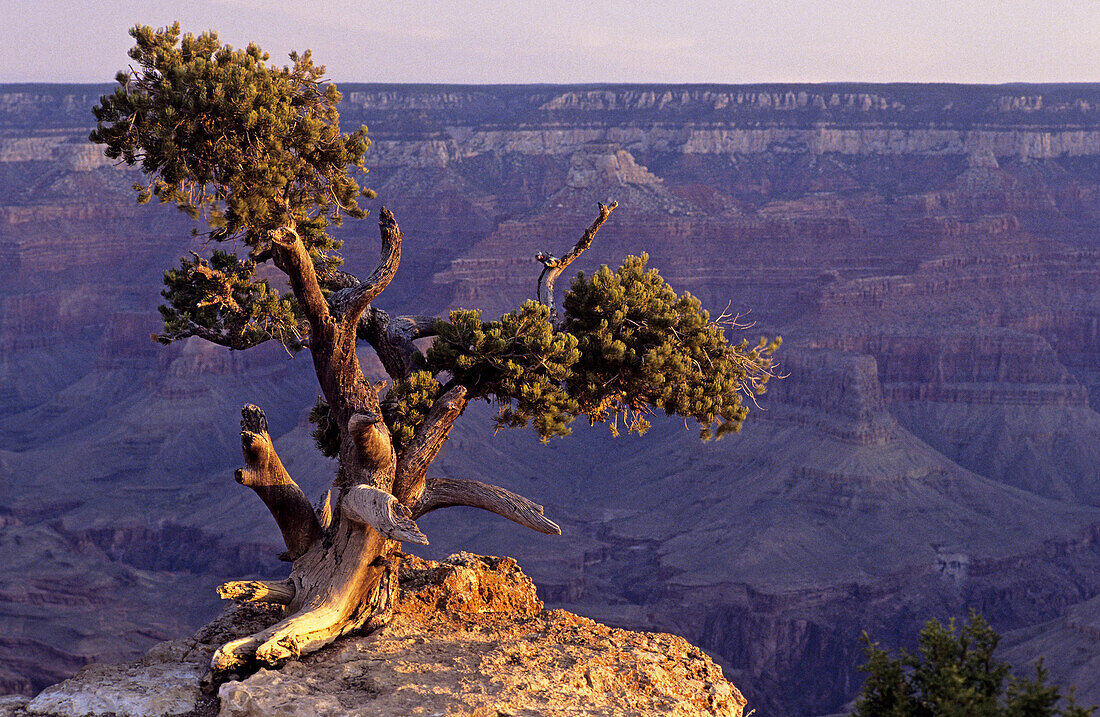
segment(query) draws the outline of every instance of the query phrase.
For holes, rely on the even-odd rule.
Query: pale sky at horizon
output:
[[[160,27],[179,19],[185,31],[217,30],[222,41],[241,47],[254,39],[281,64],[290,50],[311,48],[336,82],[531,83],[643,82],[663,83],[854,82],[1100,82],[1100,0],[1005,0],[1001,1],[939,0],[904,2],[885,0],[825,0],[654,2],[493,2],[489,0],[415,2],[327,0],[289,2],[256,0],[38,0],[0,0],[0,82],[112,82],[116,71],[128,64],[129,28],[137,22]]]

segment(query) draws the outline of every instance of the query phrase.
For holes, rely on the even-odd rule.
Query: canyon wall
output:
[[[396,214],[406,235],[402,269],[380,302],[388,309],[422,313],[466,306],[495,316],[534,296],[537,251],[565,252],[595,215],[595,202],[616,199],[621,205],[575,268],[587,272],[642,251],[674,286],[756,324],[744,337],[783,334],[782,372],[739,435],[703,445],[680,422],[659,420],[643,438],[611,439],[600,426],[545,446],[526,433],[492,433],[486,406],[471,406],[439,462],[441,475],[490,479],[538,500],[564,529],[561,539],[529,534],[497,518],[455,511],[423,518],[432,557],[463,549],[518,556],[548,602],[623,627],[677,631],[708,650],[761,714],[820,715],[838,712],[859,687],[860,630],[887,644],[912,644],[923,621],[980,609],[998,630],[1013,633],[1012,659],[1025,663],[1065,629],[1100,656],[1092,604],[1100,593],[1100,129],[1100,86],[895,85],[478,87],[346,85],[342,126],[369,125],[373,141],[365,181]],[[189,250],[209,251],[175,210],[133,204],[133,172],[108,162],[86,142],[92,104],[109,86],[0,86],[0,540],[0,689],[29,694],[94,658],[122,658],[204,622],[218,609],[210,587],[225,578],[279,576],[278,533],[259,503],[231,479],[239,458],[239,406],[252,401],[264,407],[289,470],[313,499],[331,482],[333,466],[312,448],[306,416],[317,393],[308,362],[269,346],[239,355],[192,340],[166,348],[153,344],[161,272]],[[358,274],[374,264],[378,232],[370,220],[341,228],[347,267]],[[1073,680],[1087,660],[1077,656],[1055,677]]]

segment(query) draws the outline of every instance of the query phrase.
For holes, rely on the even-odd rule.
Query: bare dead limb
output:
[[[261,602],[285,605],[292,603],[296,591],[292,581],[288,579],[280,581],[233,581],[225,583],[217,588],[217,592],[220,598],[234,600],[240,602]]]
[[[759,410],[766,410],[757,402],[757,396],[764,393],[766,384],[773,379],[785,379],[790,375],[777,370],[779,366],[772,360],[772,355],[780,345],[781,339],[773,339],[769,341],[766,337],[762,337],[753,348],[739,352],[744,368],[743,375],[738,381],[738,390],[744,395],[748,396]],[[726,331],[746,331],[756,326],[756,321],[742,321],[742,314],[730,312],[731,300],[720,315],[709,322]]]
[[[346,516],[357,522],[369,525],[387,538],[427,545],[428,541],[412,519],[410,511],[391,494],[362,484],[350,489],[343,498],[341,506]]]
[[[295,227],[292,223],[271,232],[270,237],[275,249],[274,254],[276,265],[287,275],[294,294],[302,306],[311,325],[311,339],[322,334],[325,325],[330,317],[328,302],[321,290],[313,262]]]
[[[316,515],[306,496],[286,471],[274,448],[268,429],[266,416],[260,408],[249,404],[242,409],[241,438],[246,467],[237,471],[235,477],[238,482],[253,489],[268,507],[281,531],[287,548],[286,558],[291,561],[302,555],[320,538],[322,531]]]
[[[361,316],[357,329],[357,337],[367,341],[372,347],[389,376],[395,381],[405,378],[417,368],[417,358],[421,352],[406,333],[395,329],[405,328],[392,319],[387,312],[373,307],[369,307]]]
[[[420,497],[424,489],[424,477],[428,467],[436,457],[446,441],[454,421],[460,416],[466,405],[466,389],[462,386],[455,386],[437,399],[421,424],[416,430],[413,438],[399,461],[393,487],[393,493],[409,504],[416,502]]]
[[[262,643],[258,636],[254,635],[229,642],[217,649],[211,659],[211,673],[215,684],[234,678],[239,679],[238,674],[245,671],[255,659],[256,648]]]
[[[538,532],[546,534],[560,535],[561,531],[558,525],[544,516],[544,507],[524,497],[500,487],[474,480],[460,480],[428,477],[422,498],[411,508],[412,519],[416,519],[427,513],[440,508],[463,506],[478,508],[492,512]]]
[[[536,260],[543,264],[544,268],[539,278],[537,290],[538,301],[550,309],[552,323],[557,324],[557,311],[554,298],[554,284],[559,275],[577,258],[589,248],[597,232],[610,215],[619,205],[614,201],[607,205],[598,204],[599,214],[570,252],[560,259],[546,252],[539,251],[536,255]]]
[[[383,207],[379,213],[379,224],[382,242],[381,258],[377,267],[366,280],[351,288],[342,290],[332,297],[333,306],[338,307],[341,322],[347,327],[356,327],[362,314],[370,304],[387,286],[397,271],[400,261],[401,244],[402,234],[392,212]]]

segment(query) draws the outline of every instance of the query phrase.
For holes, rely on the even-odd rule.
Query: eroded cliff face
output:
[[[981,609],[999,631],[1027,630],[1029,650],[1100,590],[1100,232],[1100,88],[1094,87],[837,86],[512,88],[345,86],[344,128],[366,122],[374,139],[367,182],[398,216],[407,235],[402,270],[384,298],[387,309],[423,313],[464,306],[496,315],[535,295],[536,251],[563,252],[591,220],[597,200],[621,203],[577,268],[587,272],[644,250],[673,286],[693,292],[713,311],[751,309],[752,335],[782,333],[784,381],[773,384],[741,435],[703,446],[678,423],[659,421],[645,438],[611,441],[602,430],[577,427],[575,438],[545,447],[522,433],[493,435],[480,405],[458,424],[438,470],[453,477],[487,477],[542,502],[566,534],[551,541],[489,516],[432,514],[421,522],[439,556],[464,548],[519,556],[547,602],[624,627],[668,630],[687,636],[715,656],[763,712],[778,715],[826,714],[838,710],[858,688],[858,632],[895,645],[912,639],[923,620]],[[197,244],[174,213],[132,204],[132,173],[105,163],[83,143],[98,88],[0,87],[0,515],[4,516],[0,618],[4,689],[29,693],[98,656],[107,634],[131,652],[210,617],[216,607],[206,587],[231,576],[279,576],[275,527],[230,478],[238,459],[236,416],[244,402],[264,405],[288,469],[312,498],[328,486],[333,468],[312,449],[306,415],[317,393],[308,365],[271,347],[238,355],[192,341],[163,349],[152,343],[160,272]],[[341,229],[349,269],[373,266],[377,232],[370,220]],[[152,605],[168,583],[182,596],[169,620]],[[46,587],[73,597],[45,607]],[[1100,650],[1086,629],[1081,655]],[[1084,663],[1065,659],[1067,680]]]

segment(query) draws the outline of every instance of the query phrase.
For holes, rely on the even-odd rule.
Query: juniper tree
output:
[[[869,673],[855,705],[854,717],[1087,717],[1095,711],[1076,705],[1072,693],[1065,700],[1058,687],[1046,684],[1047,672],[1041,661],[1036,664],[1035,678],[1020,678],[1010,673],[1010,666],[995,659],[994,654],[1000,637],[979,614],[972,612],[967,623],[958,628],[953,619],[946,625],[931,619],[920,632],[918,651],[914,655],[902,650],[897,658],[862,634],[867,661],[860,669]]]
[[[292,567],[287,580],[230,582],[218,589],[223,597],[285,605],[285,619],[259,633],[225,645],[213,656],[212,671],[216,681],[263,665],[274,666],[316,649],[345,633],[385,622],[394,597],[395,555],[402,541],[428,543],[414,521],[430,511],[452,506],[479,507],[546,534],[561,533],[539,504],[481,480],[430,477],[428,470],[470,400],[495,402],[498,427],[531,427],[544,439],[567,435],[576,417],[642,432],[656,411],[696,419],[705,438],[737,430],[748,413],[741,399],[763,391],[778,341],[729,344],[727,316],[712,318],[690,294],[677,294],[642,257],[629,257],[620,268],[577,277],[563,299],[560,317],[554,306],[554,281],[588,246],[617,205],[599,205],[597,216],[570,252],[560,259],[542,251],[538,297],[497,319],[485,320],[477,310],[456,310],[446,317],[394,316],[374,305],[399,268],[403,235],[392,212],[380,209],[381,258],[365,280],[343,271],[331,227],[367,216],[359,201],[374,194],[358,184],[369,142],[365,127],[345,135],[339,125],[340,94],[306,52],[280,68],[255,44],[239,50],[221,44],[216,34],[182,35],[178,24],[167,28],[134,27],[133,69],[118,74],[118,88],[98,103],[92,141],[104,144],[106,156],[140,167],[146,179],[134,185],[139,200],[173,204],[199,221],[215,248],[208,257],[193,254],[165,273],[162,343],[197,337],[239,351],[273,340],[310,354],[323,398],[312,410],[318,449],[339,459],[334,484],[318,511],[282,467],[260,408],[244,407],[241,436],[245,463],[235,480],[257,492],[280,527]],[[362,346],[375,352],[390,379],[373,383],[363,374],[358,353]],[[268,264],[285,274],[288,289],[264,279],[259,267]]]

